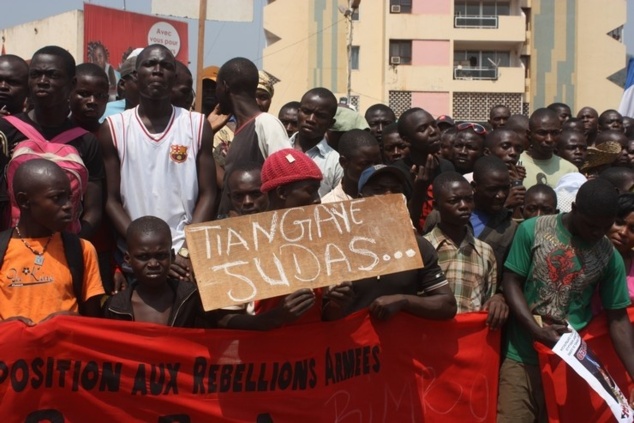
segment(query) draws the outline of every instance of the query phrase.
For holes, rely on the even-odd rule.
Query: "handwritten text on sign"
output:
[[[191,225],[186,228],[187,245],[190,250],[194,270],[205,310],[209,310],[290,293],[301,288],[314,288],[423,267],[421,258],[402,195],[393,194],[329,204],[287,209],[205,223]]]

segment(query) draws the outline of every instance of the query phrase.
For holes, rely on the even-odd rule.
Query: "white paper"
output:
[[[601,396],[608,405],[616,419],[620,423],[632,423],[634,420],[634,410],[629,406],[627,398],[623,394],[613,379],[608,373],[599,361],[594,353],[588,349],[587,345],[576,331],[569,327],[571,332],[563,334],[558,342],[553,348],[553,352],[559,356],[579,375],[588,383],[591,388]]]
[[[207,20],[220,21],[245,22],[252,22],[254,13],[254,0],[207,0]],[[152,13],[155,14],[194,19],[198,19],[199,11],[199,0],[152,0]]]

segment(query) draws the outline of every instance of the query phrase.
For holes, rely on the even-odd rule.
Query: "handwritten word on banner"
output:
[[[329,204],[287,209],[191,225],[186,228],[186,238],[204,308],[208,310],[291,293],[300,288],[315,288],[423,267],[422,260],[402,195],[393,194]]]

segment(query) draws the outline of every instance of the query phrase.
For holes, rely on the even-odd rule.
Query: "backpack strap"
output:
[[[4,118],[29,139],[43,142],[47,142],[40,132],[30,124],[14,116],[11,115]],[[80,127],[73,127],[55,136],[50,142],[60,144],[66,144],[73,140],[86,134],[88,131]]]
[[[73,291],[78,303],[80,314],[84,315],[83,285],[84,273],[84,268],[83,251],[81,245],[80,237],[68,232],[63,232],[61,233],[66,259],[72,278]],[[0,243],[2,242],[2,235],[4,232],[0,234]],[[1,243],[0,248],[3,247]]]
[[[37,141],[46,142],[46,140],[39,131],[36,130],[33,126],[26,122],[20,119],[15,116],[10,115],[3,118],[10,123],[24,135],[29,139],[35,140]]]
[[[5,254],[6,254],[7,248],[13,233],[13,228],[10,228],[6,230],[1,232],[0,233],[0,267],[2,263],[3,263]]]

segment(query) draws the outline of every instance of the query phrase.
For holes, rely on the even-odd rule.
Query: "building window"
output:
[[[390,0],[390,13],[411,13],[412,9],[412,0]]]
[[[498,76],[498,67],[510,67],[510,51],[482,51],[456,50],[454,53],[454,79],[496,80]]]
[[[498,16],[510,16],[510,2],[506,1],[494,1],[496,0],[480,1],[456,0],[454,4],[454,27],[459,28],[498,28]]]
[[[412,54],[412,40],[390,40],[389,47],[390,64],[395,65],[404,64],[408,65],[411,64]]]
[[[352,46],[351,51],[351,69],[354,70],[358,70],[359,68],[359,55],[360,47],[358,46]]]

